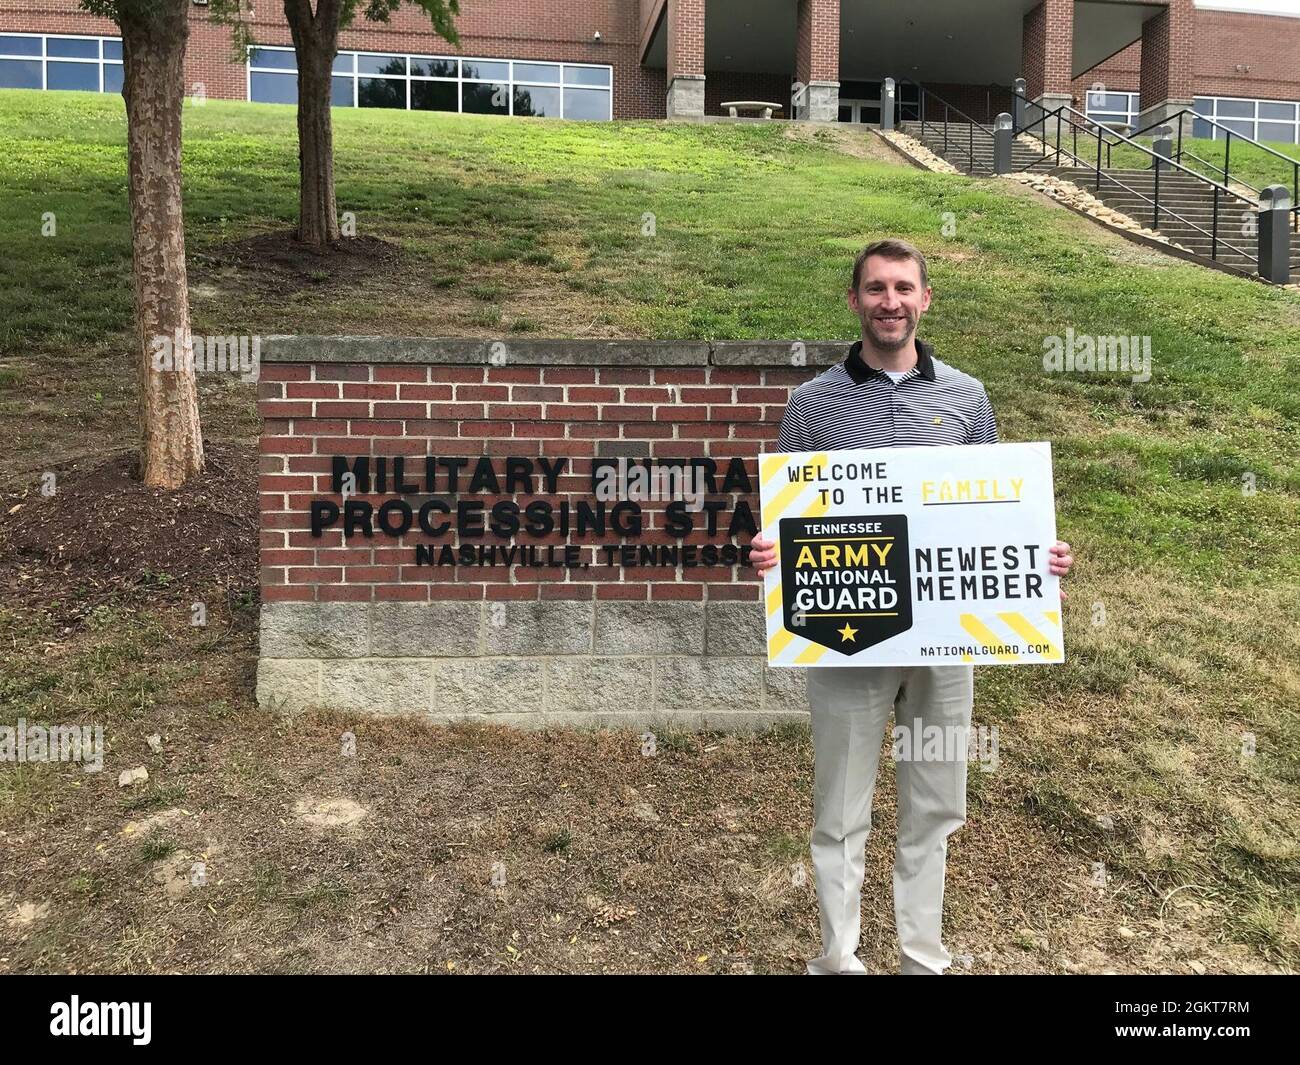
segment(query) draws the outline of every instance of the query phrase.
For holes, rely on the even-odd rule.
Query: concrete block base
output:
[[[669,81],[666,106],[666,118],[694,119],[703,118],[705,113],[705,77],[701,75],[678,75]]]
[[[821,81],[813,81],[808,84],[804,92],[796,102],[793,115],[797,120],[831,122],[838,120],[839,98],[839,82]]]
[[[805,670],[773,669],[766,664],[762,603],[755,601],[685,602],[567,601],[403,603],[267,603],[262,606],[257,698],[263,708],[291,711],[322,707],[356,714],[411,714],[439,723],[489,721],[520,727],[576,726],[645,728],[657,725],[706,730],[753,730],[783,721],[806,720]]]

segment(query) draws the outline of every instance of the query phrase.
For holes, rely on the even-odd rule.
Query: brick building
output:
[[[878,122],[881,80],[897,78],[904,117],[922,83],[981,122],[1010,107],[1009,86],[1018,75],[1026,79],[1029,95],[1052,106],[1065,102],[1116,125],[1142,126],[1186,106],[1259,140],[1300,142],[1300,4],[1287,16],[1280,0],[940,0],[917,6],[871,0],[461,0],[459,48],[434,36],[419,8],[403,6],[387,24],[363,21],[342,34],[334,85],[337,106],[372,106],[596,119],[634,119],[720,115],[727,100],[766,100],[782,105],[782,116],[853,122]],[[120,47],[113,24],[80,11],[76,0],[0,0],[0,87],[116,91],[120,86]],[[281,4],[250,0],[250,19],[259,48],[242,61],[233,61],[229,30],[210,23],[204,2],[194,0],[187,64],[187,79],[210,97],[291,103],[297,98],[293,56]]]

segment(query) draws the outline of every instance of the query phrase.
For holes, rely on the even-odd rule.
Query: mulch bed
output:
[[[276,231],[203,249],[191,256],[195,264],[194,279],[202,280],[211,273],[220,273],[232,268],[240,274],[245,284],[251,283],[281,294],[328,285],[336,286],[372,278],[397,270],[403,260],[400,246],[375,237],[361,236],[344,238],[322,248],[301,243],[292,231]]]
[[[145,486],[139,479],[136,454],[87,459],[58,470],[55,494],[42,497],[39,481],[22,492],[7,494],[0,505],[0,595],[8,605],[29,606],[50,612],[65,626],[77,623],[102,604],[166,600],[177,601],[199,592],[223,587],[228,595],[254,594],[257,587],[257,455],[253,446],[205,443],[205,470],[175,492]]]

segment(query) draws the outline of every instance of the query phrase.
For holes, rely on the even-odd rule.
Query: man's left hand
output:
[[[1052,575],[1060,577],[1066,576],[1072,567],[1074,560],[1069,543],[1058,541],[1049,550],[1049,570]]]
[[[1072,566],[1074,561],[1069,543],[1058,541],[1049,550],[1049,570],[1052,575],[1063,577],[1068,573]],[[1064,588],[1060,588],[1060,597],[1063,602],[1066,597]]]

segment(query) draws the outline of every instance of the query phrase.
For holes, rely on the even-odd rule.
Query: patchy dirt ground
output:
[[[159,707],[134,723],[112,728],[111,755],[99,776],[67,766],[38,770],[41,817],[4,818],[0,969],[15,972],[486,972],[797,972],[816,946],[816,907],[806,851],[811,753],[806,735],[662,737],[658,755],[645,758],[633,733],[528,733],[322,716],[267,720],[237,691],[252,649],[247,637],[203,668],[204,687],[239,700],[225,718]],[[951,847],[947,935],[959,972],[1266,971],[1246,949],[1214,943],[1212,909],[1190,891],[1164,905],[1140,883],[1091,887],[1087,866],[1061,851],[1014,801],[1014,786],[994,788]],[[893,820],[892,774],[886,773],[868,857],[863,954],[874,971],[896,970],[889,899]],[[147,788],[119,791],[113,768],[140,761],[151,769]],[[162,754],[152,755],[140,734],[154,727],[163,732]],[[356,735],[355,756],[342,754],[346,731]]]
[[[103,724],[107,752],[98,774],[71,764],[4,766],[0,778],[0,972],[640,972],[797,973],[817,949],[817,913],[807,845],[811,814],[812,752],[806,728],[787,728],[756,736],[664,734],[648,758],[636,732],[431,727],[417,720],[366,720],[325,713],[286,717],[262,713],[253,702],[256,603],[250,595],[256,566],[236,508],[252,509],[243,478],[214,461],[212,480],[168,500],[151,499],[117,462],[67,473],[64,495],[23,505],[51,507],[44,519],[7,534],[24,552],[6,571],[8,587],[53,587],[70,609],[53,616],[24,591],[0,615],[6,719]],[[1090,865],[1034,808],[1031,769],[1005,763],[995,773],[972,772],[969,822],[950,847],[946,934],[960,973],[1279,971],[1247,947],[1221,941],[1223,900],[1192,885],[1177,891],[1114,875],[1097,885]],[[893,774],[885,757],[868,857],[862,954],[873,972],[897,971],[890,886],[894,825]],[[134,524],[71,544],[55,533],[77,514]],[[140,579],[151,558],[169,560],[165,597]],[[189,624],[192,598],[211,604],[206,627]],[[148,782],[121,788],[120,771],[146,767]],[[93,485],[104,502],[83,504]]]

